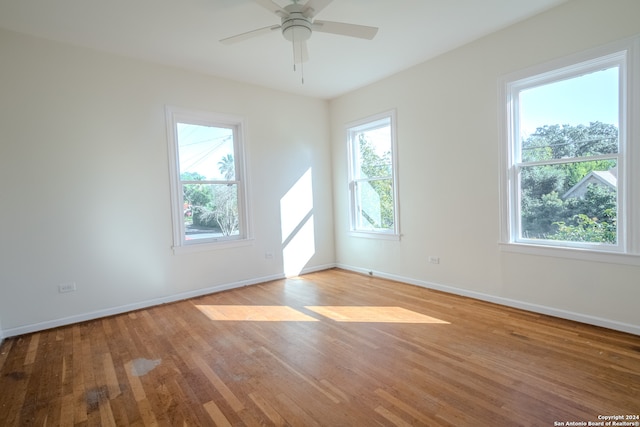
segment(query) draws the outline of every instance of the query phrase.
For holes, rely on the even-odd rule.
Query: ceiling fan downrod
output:
[[[304,84],[304,63],[306,59],[306,41],[310,39],[312,32],[312,24],[311,19],[304,15],[303,11],[303,7],[299,5],[297,1],[283,8],[289,13],[281,18],[281,31],[284,38],[292,43],[293,55],[293,70],[296,71],[296,65],[299,61],[301,70],[301,83]]]

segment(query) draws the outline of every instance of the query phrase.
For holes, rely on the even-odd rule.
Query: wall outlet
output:
[[[58,285],[59,294],[60,293],[65,293],[72,292],[77,290],[75,282],[68,282],[70,283],[66,283]]]
[[[432,264],[439,264],[440,262],[440,258],[436,256],[429,256],[428,261]]]

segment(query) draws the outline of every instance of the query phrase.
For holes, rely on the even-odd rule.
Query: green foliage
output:
[[[192,223],[195,227],[215,229],[219,230],[222,235],[227,236],[234,234],[238,230],[239,220],[237,201],[237,185],[233,184],[189,183],[183,185],[183,196],[185,205],[184,214],[186,223]],[[218,162],[219,170],[226,180],[235,180],[235,163],[232,155],[228,154]],[[194,172],[181,173],[181,181],[206,181],[206,177]]]
[[[528,203],[522,208],[522,221],[523,237],[556,240],[609,243],[614,244],[616,240],[617,217],[616,210],[616,197],[615,192],[597,185],[590,184],[584,198],[570,198],[563,201],[556,192],[543,195],[540,199],[529,199]]]
[[[360,171],[362,176],[372,178],[376,177],[381,179],[370,180],[365,184],[360,185],[368,185],[367,190],[360,191],[361,203],[363,207],[362,214],[372,227],[378,229],[389,229],[394,227],[394,216],[393,183],[391,177],[391,153],[388,151],[381,156],[377,154],[370,141],[365,138],[363,134],[359,134],[360,161]],[[373,208],[368,210],[369,207]]]
[[[616,162],[613,160],[600,160],[596,161],[575,162],[559,165],[563,172],[565,177],[565,185],[563,189],[563,193],[567,191],[581,180],[585,176],[592,171],[602,171],[611,169],[616,166]]]
[[[616,192],[605,186],[589,184],[585,195],[580,198],[570,198],[563,200],[561,196],[591,172],[609,170],[616,166],[615,160],[589,160],[588,156],[617,153],[618,131],[616,126],[595,122],[588,126],[551,125],[540,128],[522,143],[522,158],[524,162],[546,161],[552,159],[579,158],[579,161],[548,165],[524,166],[521,170],[521,227],[523,238],[544,239],[606,243],[616,243],[616,225],[617,213]]]
[[[234,159],[232,154],[228,154],[222,158],[218,163],[219,171],[223,176],[225,180],[229,181],[235,179],[235,164]]]
[[[539,198],[530,198],[523,200],[523,204],[521,213],[522,217],[522,223],[523,237],[532,238],[544,238],[548,235],[556,232],[557,228],[556,224],[560,219],[564,217],[564,203],[559,197],[557,192],[553,191],[550,193],[544,194]]]
[[[591,218],[595,218],[610,223],[615,222],[616,216],[616,193],[609,189],[598,185],[589,184],[584,198],[569,198],[565,203],[566,216],[573,217],[580,214],[584,214]]]
[[[206,184],[184,184],[183,189],[184,211],[185,221],[191,222],[195,225],[204,225],[199,215],[198,211],[200,207],[205,206],[210,203],[212,196],[211,188]],[[180,175],[181,181],[204,181],[205,177],[195,172],[185,172]]]
[[[548,237],[554,240],[586,242],[603,243],[615,243],[617,237],[616,234],[617,230],[615,221],[610,223],[605,221],[600,221],[596,218],[591,218],[587,215],[583,214],[579,214],[574,217],[575,225],[568,225],[563,222],[557,223],[558,227],[558,231],[553,235]]]
[[[196,172],[185,172],[181,173],[180,178],[183,181],[201,181],[206,180],[204,176]]]
[[[236,185],[211,185],[213,197],[211,203],[197,208],[199,218],[202,223],[210,227],[215,224],[220,230],[223,236],[228,236],[234,234],[238,229],[238,223],[239,219],[238,215],[237,196]]]
[[[185,184],[183,187],[183,197],[185,205],[184,213],[186,222],[191,222],[196,226],[201,226],[208,227],[213,226],[207,220],[203,219],[201,213],[204,208],[211,205],[213,194],[211,186],[207,184]]]
[[[543,166],[523,167],[521,174],[521,187],[526,194],[526,197],[533,199],[540,199],[543,195],[552,193],[553,192],[564,193],[566,176],[564,171],[550,165]]]
[[[589,126],[581,125],[576,126],[564,125],[546,125],[537,129],[535,133],[522,142],[522,160],[526,162],[531,161],[568,158],[573,157],[582,157],[595,155],[616,153],[618,149],[618,130],[616,126],[599,122],[592,122]]]

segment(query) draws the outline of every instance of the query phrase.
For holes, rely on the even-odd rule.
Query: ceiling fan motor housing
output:
[[[289,15],[282,18],[281,25],[282,33],[285,39],[296,42],[305,41],[311,37],[312,31],[312,25],[311,20],[304,15],[302,11],[302,7],[295,3],[285,7]]]

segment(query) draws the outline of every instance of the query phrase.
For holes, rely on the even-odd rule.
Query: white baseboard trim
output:
[[[31,333],[110,316],[188,299],[232,289],[259,284],[275,280],[279,280],[285,278],[284,273],[280,273],[224,284],[216,285],[209,287],[129,304],[84,313],[47,321],[6,329],[0,332],[0,344],[1,342],[3,333],[5,338]],[[301,271],[300,275],[323,270],[334,268],[336,264],[328,264],[324,265],[306,268]]]
[[[373,276],[410,284],[426,288],[467,297],[542,314],[606,328],[623,332],[640,335],[640,325],[635,325],[569,311],[507,298],[477,292],[440,284],[382,272],[373,271]],[[370,270],[337,263],[335,267],[367,275],[372,271]]]

